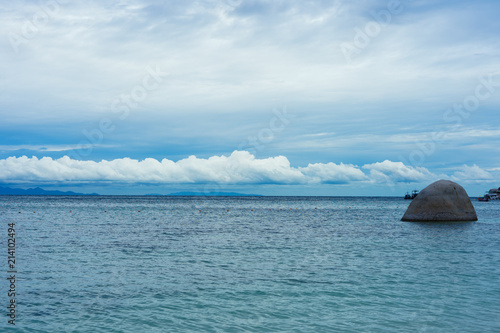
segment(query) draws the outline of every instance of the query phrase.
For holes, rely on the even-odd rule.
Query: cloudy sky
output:
[[[170,193],[180,191],[228,191],[274,195],[400,195],[444,177],[461,183],[473,196],[500,185],[500,50],[500,2],[493,0],[470,1],[390,0],[378,1],[316,0],[153,0],[91,1],[4,1],[0,5],[0,116],[0,186],[33,187],[113,194]]]

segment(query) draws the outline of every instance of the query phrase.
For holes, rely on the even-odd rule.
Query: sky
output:
[[[270,195],[332,195],[403,196],[404,192],[422,188],[439,179],[458,181],[473,197],[500,185],[500,31],[499,1],[362,0],[358,1],[329,0],[171,0],[90,1],[43,0],[0,2],[0,158],[0,186],[23,188],[37,187],[103,194],[165,194],[181,191],[224,191]]]

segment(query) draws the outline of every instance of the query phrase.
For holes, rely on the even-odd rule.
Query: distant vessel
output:
[[[491,189],[483,196],[478,198],[478,201],[484,201],[486,202],[492,200],[500,200],[500,187],[497,189]]]
[[[419,191],[417,190],[413,190],[411,194],[408,192],[405,194],[404,199],[409,200],[411,200],[418,196]]]

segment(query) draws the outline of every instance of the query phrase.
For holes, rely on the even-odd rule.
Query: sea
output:
[[[410,201],[392,197],[206,197],[130,196],[1,196],[0,201],[0,256],[3,278],[0,283],[1,332],[500,332],[500,202],[473,202],[480,220],[476,222],[434,223],[417,223],[400,221]],[[10,239],[15,237],[15,252],[8,254]],[[10,321],[12,298],[15,302],[14,325]],[[12,253],[15,261],[14,267],[7,266]],[[13,287],[16,296],[8,296]]]

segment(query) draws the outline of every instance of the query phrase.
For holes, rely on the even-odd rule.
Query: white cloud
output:
[[[176,162],[166,159],[160,161],[152,158],[141,160],[126,158],[112,160],[92,161],[74,160],[67,156],[58,159],[30,157],[11,157],[0,160],[0,181],[13,183],[20,182],[66,182],[70,183],[87,182],[116,182],[162,184],[201,184],[206,183],[219,184],[326,184],[375,183],[396,183],[421,182],[439,178],[425,168],[407,166],[400,162],[385,161],[365,165],[361,168],[353,164],[319,163],[310,164],[305,167],[293,167],[285,156],[279,156],[260,159],[246,151],[234,151],[230,156],[213,156],[206,159],[191,156]],[[452,176],[457,179],[492,179],[490,174],[475,165],[472,167],[464,166]],[[370,170],[368,175],[362,169]]]
[[[304,175],[311,177],[318,182],[336,184],[345,184],[350,183],[354,181],[359,181],[368,180],[368,177],[356,166],[348,164],[348,165],[341,163],[338,165],[334,163],[329,163],[325,164],[321,163],[317,163],[315,164],[310,164],[304,168],[299,168]]]
[[[281,156],[259,159],[245,151],[235,151],[229,156],[214,156],[207,159],[202,159],[192,156],[175,162],[165,159],[159,161],[150,157],[141,161],[129,158],[117,159],[111,161],[103,160],[99,162],[74,160],[66,156],[58,159],[47,157],[39,159],[35,157],[10,157],[6,159],[0,160],[0,180],[13,182],[18,181],[63,181],[72,182],[95,181],[143,182],[152,183],[210,183],[233,184],[262,184],[266,183],[281,184],[302,184],[314,182],[337,183],[343,183],[367,179],[363,172],[350,165],[329,163],[325,164],[314,164],[304,168],[293,168],[286,157]]]
[[[67,156],[57,159],[46,157],[39,159],[35,157],[10,157],[6,159],[0,160],[0,181],[61,181],[72,182],[95,181],[139,182],[156,183],[221,183],[226,184],[267,183],[290,184],[306,183],[310,180],[297,169],[291,167],[287,157],[280,156],[264,159],[257,159],[249,153],[244,151],[235,151],[229,157],[223,156],[214,156],[207,159],[202,159],[192,156],[176,162],[166,159],[159,161],[150,157],[141,161],[129,158],[117,159],[111,161],[103,160],[99,162],[73,160]]]
[[[246,151],[234,151],[230,156],[213,156],[205,159],[192,156],[175,162],[167,159],[159,160],[148,158],[141,160],[126,158],[112,160],[92,161],[74,160],[67,156],[57,159],[46,157],[41,158],[24,156],[0,159],[0,182],[14,183],[61,182],[73,183],[86,182],[110,182],[168,184],[283,184],[331,184],[376,183],[386,184],[428,182],[442,178],[451,179],[455,181],[470,181],[493,180],[493,175],[476,165],[471,166],[463,165],[450,176],[432,173],[427,168],[406,166],[403,162],[384,161],[365,165],[361,168],[353,164],[319,163],[309,164],[305,167],[293,167],[285,156],[279,156],[260,159]],[[362,169],[369,170],[366,174]]]
[[[417,182],[436,178],[437,177],[424,167],[412,167],[404,165],[402,162],[394,162],[387,160],[386,161],[363,165],[363,168],[370,170],[370,178],[376,182],[385,182],[389,183],[398,182]]]
[[[475,164],[472,166],[464,165],[457,170],[453,175],[453,180],[460,181],[469,181],[488,180],[492,180],[493,176],[487,171],[482,169]]]

